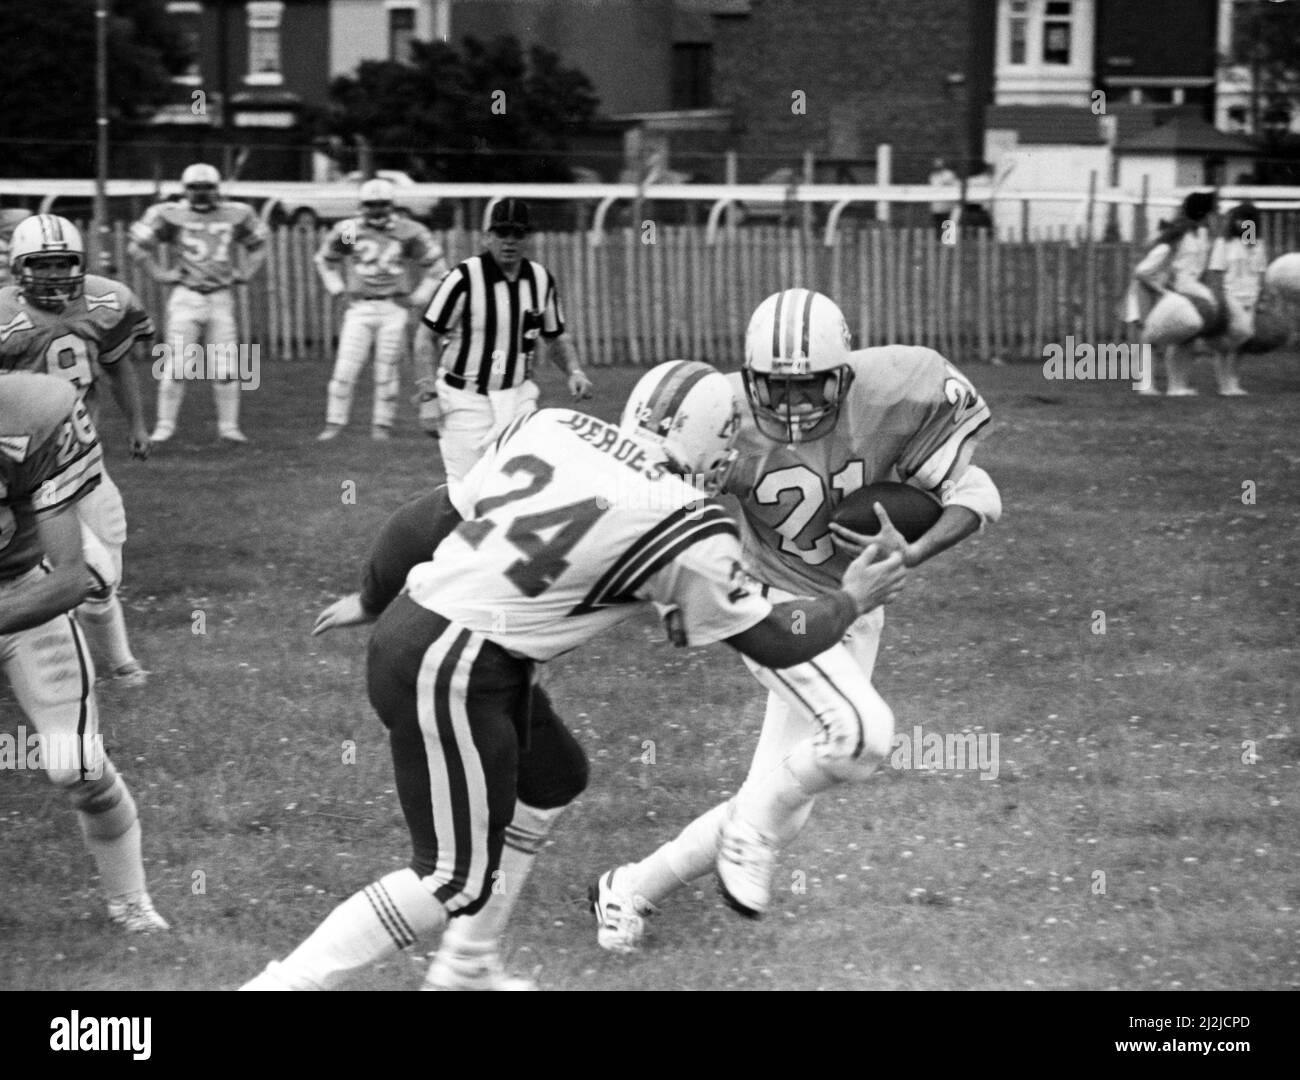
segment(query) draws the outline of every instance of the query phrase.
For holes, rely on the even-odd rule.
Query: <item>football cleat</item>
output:
[[[151,899],[147,893],[139,893],[134,896],[116,900],[110,900],[108,906],[109,919],[128,933],[146,934],[170,930],[170,926],[154,908]]]
[[[128,688],[138,688],[147,685],[149,673],[138,660],[132,660],[116,669],[111,675],[112,685]]]
[[[239,429],[232,429],[219,433],[219,438],[223,441],[238,444],[247,444],[250,440]]]
[[[765,912],[770,902],[771,882],[775,867],[777,852],[776,846],[770,839],[753,827],[737,819],[734,810],[722,827],[721,845],[716,866],[718,881],[722,896],[733,909],[747,918],[757,919]]]
[[[151,443],[161,443],[170,440],[174,434],[174,429],[160,426],[155,428],[154,432],[150,436]]]
[[[643,897],[630,895],[614,884],[614,877],[622,869],[626,875],[626,867],[602,874],[589,888],[588,897],[598,924],[597,936],[600,947],[618,953],[633,953],[639,951],[646,932],[645,918],[657,913],[655,906]]]
[[[505,971],[499,956],[496,952],[480,955],[469,955],[449,950],[439,950],[432,962],[421,987],[422,991],[537,991],[537,985],[530,979],[510,975]]]
[[[385,426],[376,425],[372,427],[371,436],[373,441],[390,441],[391,437],[391,433],[389,428]]]
[[[317,436],[317,441],[329,441],[334,439],[339,435],[342,430],[342,426],[335,424],[328,424],[324,430]]]

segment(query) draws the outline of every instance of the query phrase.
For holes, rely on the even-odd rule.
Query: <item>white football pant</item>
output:
[[[400,381],[400,364],[405,351],[408,310],[391,299],[370,299],[351,302],[344,315],[336,360],[329,386],[327,421],[329,425],[346,426],[350,416],[356,384],[373,348],[375,389],[372,423],[374,427],[391,428],[395,419]]]
[[[212,353],[217,369],[212,383],[219,435],[239,431],[239,425],[238,342],[232,290],[227,288],[205,294],[178,284],[170,293],[167,309],[167,353],[158,387],[156,436],[169,437],[175,429],[185,389],[185,352],[190,345],[223,346]],[[206,359],[198,368],[206,379],[208,373]]]
[[[492,441],[517,416],[531,412],[537,408],[539,389],[536,383],[529,379],[508,390],[490,391],[486,396],[473,390],[453,388],[440,378],[436,388],[442,415],[439,443],[448,485],[454,493],[458,486]]]

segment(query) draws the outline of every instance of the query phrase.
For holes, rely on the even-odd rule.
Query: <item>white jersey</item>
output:
[[[761,622],[772,609],[743,570],[737,525],[721,508],[664,467],[662,456],[603,421],[568,409],[546,409],[517,419],[468,475],[454,499],[464,522],[440,545],[433,560],[415,567],[406,579],[410,596],[418,603],[524,657],[545,661],[571,650],[629,617],[643,600],[677,610],[686,645],[704,645],[728,638]]]

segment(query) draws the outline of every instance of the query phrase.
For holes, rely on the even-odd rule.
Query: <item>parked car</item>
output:
[[[277,204],[270,215],[272,222],[314,228],[355,215],[358,211],[357,190],[367,177],[358,172],[347,174],[340,182],[324,184],[262,184]],[[374,177],[391,181],[396,189],[395,206],[415,218],[428,218],[438,203],[438,198],[403,190],[419,187],[407,173],[394,170],[378,170]]]

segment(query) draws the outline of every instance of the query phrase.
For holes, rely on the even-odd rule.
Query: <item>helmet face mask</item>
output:
[[[58,311],[84,295],[85,259],[83,242],[77,229],[66,219],[53,215],[36,215],[27,218],[15,227],[10,243],[11,267],[21,293],[28,302],[43,309]]]
[[[848,363],[851,338],[842,312],[828,297],[805,289],[791,289],[769,296],[755,311],[747,328],[745,365],[741,375],[758,430],[766,437],[789,444],[817,440],[834,429],[841,406],[853,384],[853,370]]]
[[[216,205],[217,197],[217,189],[215,185],[199,184],[190,184],[185,187],[186,198],[192,207],[196,209],[210,209]]]
[[[374,227],[383,227],[391,221],[394,211],[394,204],[390,201],[366,201],[361,204],[363,217],[366,223]]]
[[[219,198],[220,175],[216,168],[204,163],[196,163],[187,167],[182,174],[181,183],[187,200],[193,208],[200,210],[210,210],[216,206]]]
[[[84,272],[80,255],[70,254],[33,255],[23,259],[18,272],[19,286],[24,296],[34,305],[53,311],[59,311],[81,296],[84,290]]]

